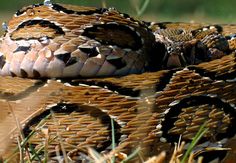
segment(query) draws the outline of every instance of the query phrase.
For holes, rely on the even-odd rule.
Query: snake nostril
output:
[[[37,70],[33,70],[33,75],[35,78],[39,78],[41,75],[40,74]]]
[[[28,76],[27,72],[25,70],[21,69],[20,72],[21,72],[21,76],[24,78],[27,78]]]

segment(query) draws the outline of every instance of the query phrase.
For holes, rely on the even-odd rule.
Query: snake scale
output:
[[[114,119],[116,145],[120,152],[130,154],[139,146],[143,159],[165,151],[170,154],[179,138],[189,144],[204,122],[208,130],[195,150],[203,154],[208,154],[210,147],[220,147],[220,160],[225,162],[235,160],[236,154],[235,150],[236,118],[236,85],[235,81],[236,73],[236,25],[211,25],[192,23],[152,23],[137,20],[112,8],[102,8],[86,7],[49,3],[45,0],[45,3],[28,6],[19,10],[8,23],[6,32],[2,38],[0,50],[0,100],[1,111],[0,118],[0,130],[1,143],[0,152],[4,158],[10,154],[16,145],[16,136],[19,131],[16,127],[16,119],[22,124],[24,136],[27,137],[30,133],[34,132],[29,141],[35,151],[43,147],[46,139],[50,160],[57,159],[56,154],[65,151],[69,158],[76,161],[82,158],[88,161],[87,148],[91,147],[104,154],[111,149],[111,119]]]

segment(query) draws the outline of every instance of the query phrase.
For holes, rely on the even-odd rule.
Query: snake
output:
[[[5,27],[6,31],[1,40],[0,49],[0,102],[3,118],[0,122],[2,142],[9,139],[9,134],[17,133],[16,124],[12,117],[16,115],[23,127],[22,131],[26,137],[31,133],[35,133],[29,140],[31,145],[37,150],[41,149],[47,139],[50,159],[58,160],[56,153],[65,151],[70,159],[77,161],[81,159],[91,161],[86,150],[89,146],[102,153],[106,153],[111,150],[112,128],[111,123],[114,119],[115,139],[120,154],[130,154],[139,146],[144,159],[156,155],[162,151],[166,151],[169,155],[180,138],[189,144],[204,122],[208,129],[194,152],[207,156],[212,147],[221,148],[219,159],[226,161],[235,160],[236,89],[235,79],[236,75],[236,26],[232,24],[210,24],[171,22],[145,22],[134,18],[113,8],[103,8],[89,7],[52,3],[46,0],[44,3],[27,6],[17,11]],[[13,138],[13,142],[1,148],[4,157],[12,153],[12,146],[16,146],[16,138]],[[206,161],[212,159],[206,157]]]

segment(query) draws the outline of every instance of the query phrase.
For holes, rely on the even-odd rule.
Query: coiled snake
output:
[[[92,147],[101,152],[109,150],[111,142],[111,117],[115,122],[116,140],[118,147],[124,153],[131,153],[135,148],[140,147],[144,158],[157,154],[162,151],[173,149],[173,143],[178,141],[180,134],[183,141],[190,142],[202,124],[206,121],[207,132],[203,137],[198,147],[203,151],[208,147],[216,147],[233,148],[234,150],[228,152],[226,160],[235,157],[235,122],[236,86],[235,80],[236,74],[235,37],[236,25],[211,25],[184,23],[150,23],[137,20],[112,8],[109,9],[46,3],[25,7],[18,11],[9,22],[6,32],[2,39],[0,51],[1,56],[0,60],[1,76],[0,93],[1,118],[0,123],[2,142],[7,140],[9,133],[15,133],[15,116],[23,125],[23,132],[25,136],[36,129],[35,134],[30,138],[30,142],[37,151],[43,146],[46,135],[41,128],[48,129],[48,150],[52,159],[56,152],[63,149],[74,157],[82,153],[72,152],[76,149],[82,151],[88,147]],[[10,151],[9,143],[1,146],[1,151]],[[50,79],[55,78],[60,80]]]

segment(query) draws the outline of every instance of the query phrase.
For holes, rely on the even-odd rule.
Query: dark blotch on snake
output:
[[[63,54],[59,54],[55,55],[56,58],[62,61],[63,61],[66,65],[71,56],[71,53],[65,53]]]
[[[66,8],[58,4],[52,4],[52,9],[53,9],[59,12],[63,12],[67,14],[71,14],[84,15],[100,14],[102,14],[107,11],[109,11],[105,8],[101,8],[95,9],[92,8],[91,10],[85,10],[77,11],[69,9]]]
[[[6,62],[5,59],[4,55],[1,55],[0,58],[0,68],[2,69]]]
[[[21,72],[21,76],[24,78],[27,78],[28,76],[27,72],[25,70],[21,69],[20,72]]]
[[[37,25],[37,24],[41,26],[42,27],[48,27],[55,30],[56,34],[60,34],[64,35],[65,33],[61,27],[56,25],[56,24],[53,23],[49,21],[45,20],[28,20],[24,22],[19,25],[15,31],[16,31],[22,28],[29,26]]]
[[[12,77],[16,77],[17,75],[15,73],[11,72],[10,73]]]
[[[30,48],[30,46],[19,46],[13,53],[21,51],[27,52]]]
[[[66,67],[74,64],[77,63],[77,58],[75,57],[70,57],[68,61],[67,60],[65,67],[66,65]]]
[[[80,35],[84,36],[94,39],[106,45],[115,45],[122,48],[128,48],[134,50],[139,50],[143,45],[141,36],[134,30],[128,26],[114,23],[111,22],[110,24],[102,24],[94,25],[91,27],[85,28],[83,33]],[[101,34],[102,32],[102,36]]]
[[[39,72],[37,70],[33,70],[33,74],[34,78],[39,78],[41,76]]]
[[[126,64],[122,59],[122,58],[108,59],[107,57],[107,61],[118,69],[120,69],[126,66]]]
[[[79,46],[79,49],[83,52],[87,54],[88,54],[89,57],[94,57],[98,55],[99,54],[97,50],[96,51],[96,47],[92,47],[88,46],[89,47],[83,46]]]

